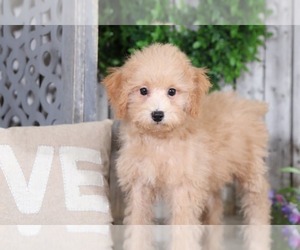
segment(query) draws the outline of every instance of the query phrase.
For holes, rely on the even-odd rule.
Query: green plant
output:
[[[200,67],[205,67],[209,69],[209,74],[215,90],[220,88],[219,82],[222,80],[229,84],[235,85],[235,81],[243,72],[247,70],[247,63],[254,61],[259,61],[257,55],[259,47],[263,45],[265,40],[269,35],[266,30],[266,26],[262,25],[233,25],[215,26],[211,25],[199,26],[195,26],[191,28],[187,28],[184,26],[164,26],[166,25],[150,26],[137,25],[133,26],[99,26],[99,67],[101,75],[106,75],[108,67],[114,67],[122,65],[127,57],[137,49],[140,49],[155,42],[166,43],[171,43],[177,46],[188,55],[193,65]]]
[[[184,0],[175,1],[173,0],[156,0],[152,1],[144,0],[125,1],[117,0],[100,0],[100,13],[99,18],[100,24],[148,24],[167,23],[191,25],[216,24],[220,25],[229,24],[261,24],[264,17],[270,12],[267,10],[265,0],[222,0],[224,1],[215,0],[193,1],[193,4],[189,4]]]

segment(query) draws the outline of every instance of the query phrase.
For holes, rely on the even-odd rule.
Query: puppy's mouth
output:
[[[161,121],[152,121],[152,124],[156,125],[154,126],[159,126],[159,125],[163,126],[164,125],[164,121],[163,120]]]
[[[157,121],[152,121],[149,125],[149,127],[153,127],[154,129],[158,129],[163,128],[168,126],[164,121],[156,122]]]
[[[140,117],[135,117],[131,120],[135,126],[142,133],[146,133],[155,137],[168,134],[173,131],[176,127],[176,124],[174,123],[169,122],[168,115],[166,112],[160,110],[156,110],[147,115]]]

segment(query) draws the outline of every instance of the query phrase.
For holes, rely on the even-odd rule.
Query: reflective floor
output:
[[[244,249],[251,250],[265,250],[272,249],[276,250],[295,249],[300,249],[300,226],[246,226],[234,225],[214,226],[133,226],[129,227],[123,226],[74,226],[55,225],[27,226],[0,226],[0,249],[11,250],[43,249],[44,250],[68,249],[77,250],[82,249],[87,250],[130,249],[134,250],[165,249],[187,250],[200,249],[213,250],[217,249],[240,250]]]

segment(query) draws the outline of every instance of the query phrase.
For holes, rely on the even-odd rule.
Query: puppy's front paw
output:
[[[124,250],[153,250],[155,249],[152,243],[152,233],[151,226],[141,225],[131,225],[126,227],[125,232],[125,238],[124,242],[123,247]]]
[[[200,243],[201,231],[199,226],[172,226],[172,236],[170,244],[170,250],[200,250],[202,249],[200,245]]]
[[[128,239],[124,242],[123,249],[126,250],[153,250],[155,249],[153,245],[151,243],[147,242],[143,242],[140,240],[136,241],[128,240]]]
[[[190,242],[187,240],[179,239],[181,240],[175,240],[175,241],[171,243],[170,250],[200,250],[202,249],[199,243],[197,242]]]

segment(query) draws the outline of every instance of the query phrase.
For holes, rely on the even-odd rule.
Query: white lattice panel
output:
[[[4,127],[22,125],[41,125],[59,123],[61,115],[62,96],[63,92],[62,87],[62,45],[61,47],[62,40],[63,26],[43,26],[39,25],[33,26],[9,26],[5,25],[0,27],[0,126]]]

